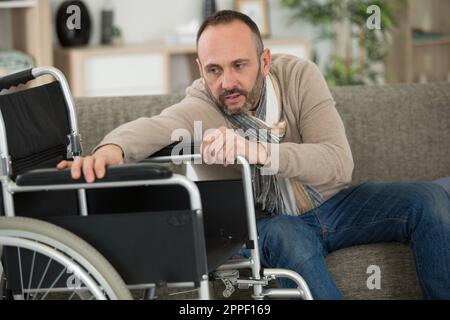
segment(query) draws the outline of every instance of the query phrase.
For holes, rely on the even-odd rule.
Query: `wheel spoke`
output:
[[[44,295],[41,299],[42,300],[44,300],[47,296],[50,291],[60,279],[65,272],[66,272],[67,268],[68,267],[63,267],[63,268],[59,275],[58,276],[53,282],[50,286],[46,291]]]
[[[25,296],[24,295],[23,276],[22,265],[21,260],[21,256],[20,247],[17,248],[18,254],[19,271],[20,279],[21,289],[21,293],[24,299]]]
[[[44,271],[44,273],[42,277],[41,278],[36,291],[37,291],[36,295],[33,298],[33,300],[35,300],[38,294],[39,289],[40,289],[45,278],[49,269],[51,262],[52,264],[53,259],[49,258],[49,260]]]
[[[52,224],[36,219],[20,217],[0,217],[0,249],[6,246],[13,248],[4,255],[7,263],[5,269],[9,288],[14,292],[20,292],[20,295],[14,295],[19,299],[26,299],[31,300],[61,298],[66,299],[78,299],[77,295],[82,299],[106,299],[111,298],[128,299],[132,298],[124,282],[111,264],[94,248],[82,239],[69,231]],[[73,275],[64,274],[70,271]]]
[[[33,258],[32,258],[30,274],[29,276],[28,291],[27,295],[26,300],[29,300],[30,294],[30,292],[32,281],[34,270],[34,266],[36,254],[36,251],[34,251],[33,254]]]
[[[76,293],[76,290],[74,290],[67,300],[72,300]]]

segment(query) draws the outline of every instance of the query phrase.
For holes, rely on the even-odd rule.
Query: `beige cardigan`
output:
[[[353,161],[342,120],[335,108],[335,104],[327,85],[316,65],[309,61],[286,55],[273,55],[270,75],[283,107],[283,115],[286,122],[286,133],[279,147],[279,176],[298,179],[301,184],[309,185],[318,191],[325,201],[350,183],[353,169]],[[186,91],[186,97],[178,103],[163,110],[161,114],[150,118],[143,117],[120,126],[108,134],[96,148],[106,144],[116,144],[122,148],[126,162],[139,161],[173,142],[170,137],[175,129],[184,129],[192,135],[194,131],[194,121],[201,121],[203,132],[209,129],[224,126],[233,128],[210,99],[207,94],[202,79],[197,79]],[[196,171],[201,178],[213,171],[202,164],[203,174],[201,170]]]

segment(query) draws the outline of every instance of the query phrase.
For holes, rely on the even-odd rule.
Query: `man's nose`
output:
[[[228,90],[230,90],[237,86],[237,80],[233,73],[228,71],[223,73],[222,81],[222,85],[223,89]]]

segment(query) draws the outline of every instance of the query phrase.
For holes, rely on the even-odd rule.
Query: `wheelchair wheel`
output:
[[[35,300],[50,299],[132,299],[131,295],[122,279],[112,266],[101,254],[85,241],[68,231],[52,224],[39,220],[21,217],[0,217],[0,249],[3,271],[2,277],[6,282],[6,289],[2,296],[17,299],[30,299]]]

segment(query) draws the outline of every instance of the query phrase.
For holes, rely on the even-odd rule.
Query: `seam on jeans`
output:
[[[320,258],[324,260],[325,266],[326,266],[326,259],[325,255],[322,254],[322,255],[318,253],[314,253],[309,257],[300,262],[299,261],[296,265],[295,263],[293,267],[291,270],[297,270],[301,268],[308,262],[314,258],[316,257]],[[327,272],[330,272],[328,271],[330,270],[326,269]]]
[[[323,223],[322,222],[319,216],[319,215],[321,212],[321,211],[320,207],[316,207],[318,208],[314,209],[314,215],[320,226],[321,230],[322,240],[324,241],[324,243],[328,236],[328,230],[325,224]],[[316,212],[317,211],[319,212]]]
[[[414,227],[413,229],[411,225],[408,225],[408,230],[410,234],[410,243],[411,249],[413,252],[413,258],[415,263],[417,278],[419,282],[421,289],[423,298],[428,298],[429,300],[430,295],[423,283],[423,279],[419,276],[419,269],[422,268],[422,265],[417,257],[416,253],[414,249],[416,241],[415,241],[414,237],[413,232],[417,225],[422,221],[423,217],[423,212],[420,216],[420,221],[418,221]],[[414,215],[416,218],[418,214],[417,209],[413,207],[412,210],[414,211]]]
[[[318,221],[321,226],[323,231],[322,232],[325,241],[326,237],[327,238],[329,234],[334,232],[336,230],[333,228],[331,228],[320,220],[318,216],[317,217]],[[352,188],[349,193],[342,197],[339,202],[341,202],[351,196],[356,189],[364,185],[368,184],[366,181],[355,188]],[[327,203],[325,202],[332,200],[334,197],[339,195],[341,193],[339,193],[334,196],[323,203],[318,207],[317,208],[320,214],[322,212],[321,208]],[[334,210],[331,213],[331,215],[336,211],[335,206],[333,206]],[[347,191],[346,189],[341,190],[340,192]],[[369,201],[368,199],[366,202]]]
[[[372,195],[373,196],[369,198],[360,206],[363,207],[370,201],[371,201],[373,197],[377,196],[381,191],[378,191],[378,192]],[[384,221],[387,221],[391,219],[398,219],[403,220],[399,218],[384,218],[386,219],[379,220],[376,222],[369,223],[369,224],[376,223]],[[329,233],[336,233],[336,229],[334,228],[327,228]],[[343,231],[352,229],[353,227],[345,229]],[[360,186],[368,184],[368,182],[360,185]],[[407,219],[406,221],[403,222],[407,222]],[[351,194],[350,192],[349,196]],[[346,195],[345,199],[347,197]],[[354,227],[356,227],[355,225]]]

